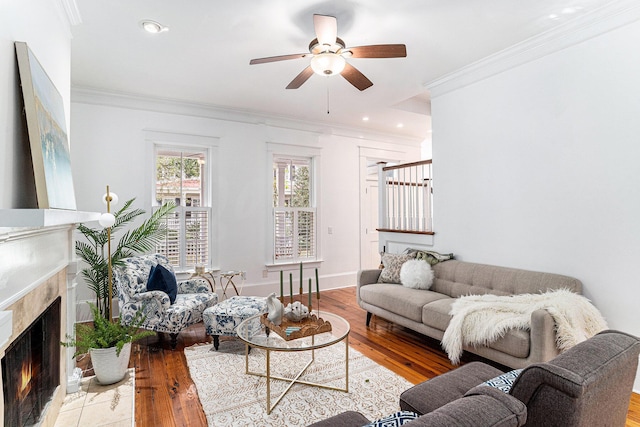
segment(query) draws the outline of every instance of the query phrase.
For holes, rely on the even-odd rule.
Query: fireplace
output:
[[[2,377],[4,400],[4,426],[32,426],[40,423],[43,412],[53,396],[54,392],[60,383],[60,340],[61,318],[61,299],[59,296],[26,330],[19,335],[5,351],[5,355],[2,359]]]

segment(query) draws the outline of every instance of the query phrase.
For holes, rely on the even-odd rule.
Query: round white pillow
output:
[[[423,260],[408,260],[402,265],[400,273],[400,280],[402,285],[409,288],[420,289],[426,290],[430,288],[433,282],[434,275],[429,263]]]

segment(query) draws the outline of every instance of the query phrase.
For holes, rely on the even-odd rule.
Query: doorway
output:
[[[378,164],[382,162],[389,164],[396,164],[401,162],[402,153],[389,150],[368,149],[361,146],[360,157],[360,269],[374,269],[379,267],[381,259],[380,254],[382,248],[379,241],[378,224]]]

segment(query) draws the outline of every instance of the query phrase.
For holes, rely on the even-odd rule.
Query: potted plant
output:
[[[145,321],[141,311],[137,313],[131,325],[127,326],[118,321],[111,321],[103,317],[96,305],[89,303],[94,320],[92,324],[76,324],[75,338],[67,334],[67,341],[61,342],[63,346],[76,348],[75,356],[89,352],[97,380],[103,385],[115,383],[123,379],[128,367],[132,342],[147,336],[153,335],[153,331],[139,330],[139,326]]]
[[[75,249],[78,257],[89,265],[80,271],[89,287],[96,295],[96,304],[90,304],[94,324],[80,324],[76,326],[75,337],[68,335],[62,345],[76,348],[75,356],[89,352],[96,377],[101,384],[112,384],[123,379],[128,366],[132,341],[154,334],[152,331],[139,331],[139,326],[146,320],[141,310],[129,326],[122,324],[120,318],[114,319],[110,316],[110,303],[113,298],[111,292],[109,266],[122,265],[122,260],[138,253],[148,252],[154,249],[156,243],[164,236],[166,229],[163,219],[174,209],[174,205],[163,205],[138,227],[125,231],[119,239],[115,249],[109,254],[111,236],[123,228],[141,215],[145,214],[144,210],[131,208],[135,199],[129,199],[120,210],[114,213],[115,221],[110,228],[92,228],[81,224],[77,227],[87,241],[76,241]]]

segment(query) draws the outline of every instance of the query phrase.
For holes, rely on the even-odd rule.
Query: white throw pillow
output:
[[[422,260],[408,260],[402,265],[400,273],[400,280],[402,285],[409,288],[420,289],[424,289],[426,290],[430,288],[433,282],[433,272],[429,263]]]

